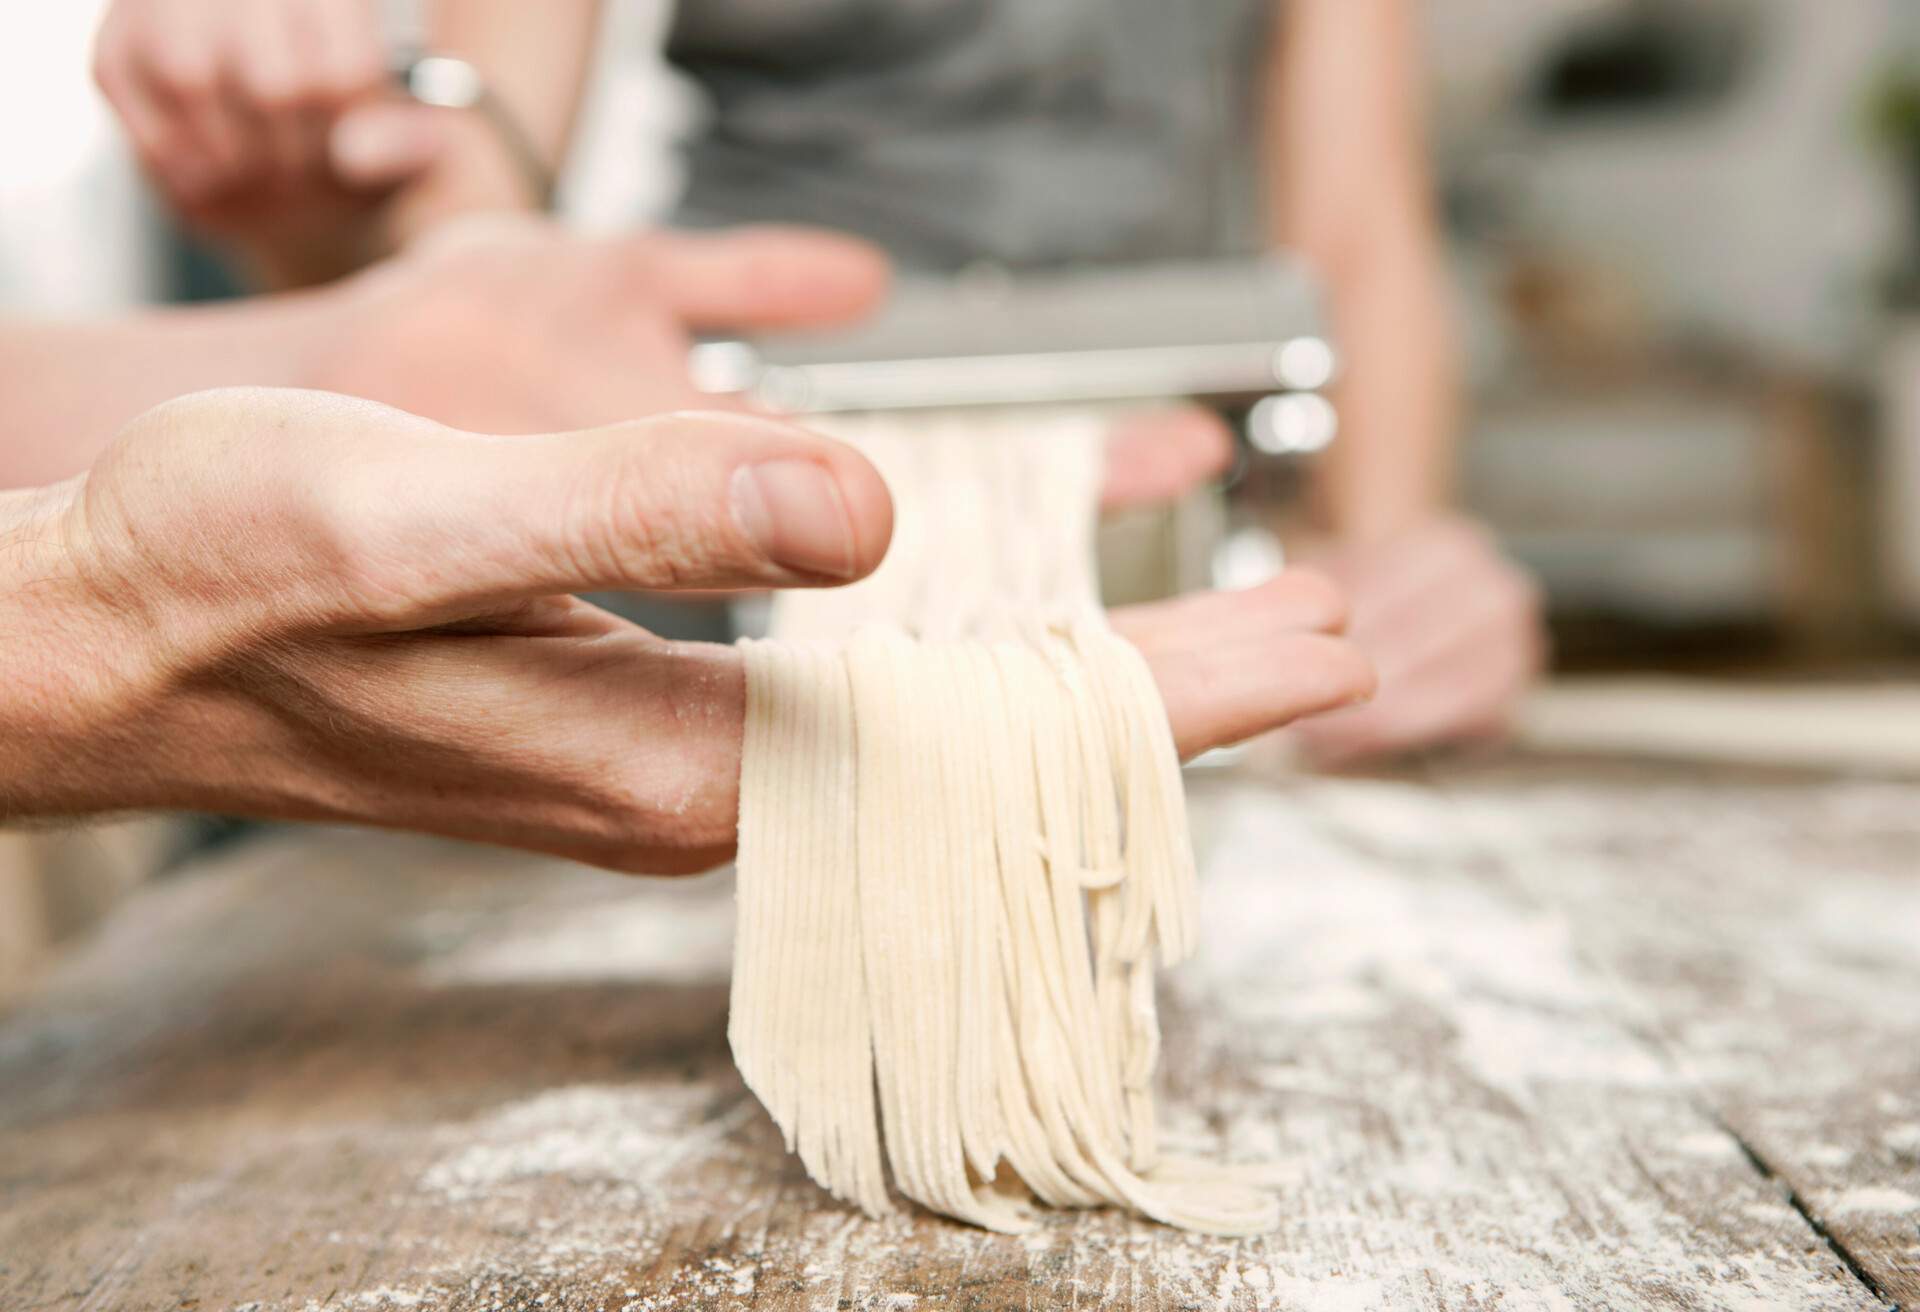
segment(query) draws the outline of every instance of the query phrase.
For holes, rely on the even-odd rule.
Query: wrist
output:
[[[77,479],[52,487],[0,493],[0,649],[0,820],[14,816],[73,814],[138,805],[145,801],[133,783],[144,774],[136,739],[166,681],[156,637],[131,613],[101,593],[98,576],[89,568],[80,505],[83,482]]]
[[[550,197],[540,195],[524,170],[505,149],[496,131],[478,114],[448,114],[439,125],[443,140],[439,160],[410,184],[395,193],[381,212],[382,245],[389,251],[400,251],[452,221],[481,214],[539,214],[549,207]]]

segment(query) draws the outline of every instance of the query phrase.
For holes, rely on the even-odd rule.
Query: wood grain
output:
[[[1896,1194],[1920,1191],[1920,986],[1912,954],[1920,809],[1906,784],[1507,764],[1406,781],[1204,780],[1194,790],[1207,870],[1205,959],[1175,975],[1166,996],[1168,1137],[1192,1150],[1259,1162],[1287,1200],[1282,1230],[1255,1241],[1215,1242],[1107,1213],[1049,1217],[1028,1237],[996,1237],[914,1212],[870,1223],[825,1199],[793,1166],[727,1059],[724,1028],[730,898],[722,880],[645,884],[517,856],[388,836],[304,831],[252,846],[143,891],[0,1026],[0,1308],[39,1309],[863,1309],[1879,1308],[1914,1299],[1920,1235]]]
[[[1758,784],[1713,790],[1668,788],[1595,789],[1589,779],[1576,789],[1552,788],[1523,811],[1506,791],[1463,800],[1483,824],[1511,827],[1514,815],[1528,816],[1530,837],[1497,843],[1510,869],[1552,884],[1546,893],[1570,911],[1583,949],[1611,970],[1624,1000],[1757,1167],[1774,1179],[1886,1301],[1920,1307],[1920,786],[1909,783]]]

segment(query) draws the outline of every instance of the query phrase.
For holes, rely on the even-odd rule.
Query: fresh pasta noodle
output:
[[[874,458],[896,496],[897,531],[888,559],[870,579],[846,589],[780,595],[769,640],[744,642],[748,692],[738,851],[739,922],[729,1035],[738,1066],[816,1182],[875,1217],[892,1210],[888,1186],[936,1211],[998,1231],[1029,1226],[1033,1199],[1055,1207],[1121,1206],[1173,1225],[1226,1235],[1262,1232],[1277,1224],[1276,1201],[1223,1168],[1164,1155],[1158,1143],[1152,1082],[1159,1051],[1153,972],[1193,953],[1197,920],[1195,881],[1177,754],[1151,673],[1135,648],[1108,630],[1098,605],[1091,535],[1103,462],[1101,416],[1017,414],[847,419],[831,429]]]

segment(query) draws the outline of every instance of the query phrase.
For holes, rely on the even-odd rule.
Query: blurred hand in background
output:
[[[273,281],[299,281],[298,266],[318,260],[319,250],[349,243],[393,191],[430,168],[445,145],[445,118],[394,93],[377,0],[114,0],[99,30],[95,55],[96,80],[123,122],[144,169],[186,225],[206,236],[235,242],[264,265]],[[372,238],[362,233],[363,261],[377,253]]]
[[[592,426],[674,409],[723,404],[694,390],[686,352],[693,332],[827,324],[863,313],[882,296],[889,274],[884,256],[858,240],[810,230],[761,228],[706,234],[643,233],[601,240],[567,236],[554,224],[530,217],[496,216],[454,224],[362,274],[314,290],[88,322],[0,324],[0,385],[15,439],[0,449],[0,487],[48,483],[86,469],[119,429],[141,411],[181,393],[244,385],[313,388],[357,395],[478,432],[525,433]]]
[[[145,169],[187,227],[236,255],[263,288],[309,287],[364,268],[457,214],[535,211],[543,205],[529,166],[556,173],[570,137],[600,15],[596,0],[545,0],[536,6],[496,1],[426,6],[424,30],[407,38],[474,64],[492,109],[487,113],[428,107],[401,93],[381,3],[366,0],[113,0],[96,40],[95,77],[127,129]],[[514,126],[510,144],[501,120]]]
[[[1440,516],[1376,543],[1335,549],[1312,563],[1346,589],[1351,606],[1350,637],[1374,661],[1379,677],[1379,695],[1368,705],[1303,722],[1297,730],[1314,762],[1334,767],[1444,744],[1498,737],[1508,729],[1519,701],[1545,666],[1546,645],[1541,596],[1532,579],[1504,557],[1484,527],[1460,517]]]
[[[879,303],[889,282],[888,262],[877,249],[856,238],[802,228],[750,227],[707,233],[655,230],[602,239],[571,236],[547,220],[503,215],[459,219],[417,242],[406,254],[319,293],[300,384],[374,399],[456,426],[497,433],[534,432],[607,423],[661,411],[722,403],[693,387],[687,356],[695,333],[727,334],[827,326],[860,317]]]

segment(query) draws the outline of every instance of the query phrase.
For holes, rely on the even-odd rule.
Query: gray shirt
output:
[[[981,259],[1025,267],[1247,251],[1257,246],[1256,171],[1251,155],[1258,83],[1273,0],[681,0],[667,54],[710,98],[710,122],[688,149],[689,185],[681,219],[697,224],[775,220],[821,224],[867,235],[912,267],[949,270]]]

